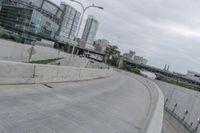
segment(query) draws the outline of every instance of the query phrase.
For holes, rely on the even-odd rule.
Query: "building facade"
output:
[[[58,30],[59,26],[57,19],[51,15],[46,10],[46,12],[42,9],[37,8],[30,4],[29,1],[19,0],[3,0],[3,1],[0,13],[0,26],[17,34],[28,42],[32,42],[37,38],[33,35],[36,35],[49,38],[54,38]]]
[[[123,56],[124,59],[131,61],[138,64],[146,65],[148,61],[148,60],[143,57],[139,56],[136,56],[136,52],[135,51],[131,51],[130,49],[129,53],[124,53]]]
[[[94,42],[94,49],[99,52],[104,53],[105,53],[106,49],[110,47],[109,43],[110,45],[109,41],[108,41],[104,39],[100,39]]]
[[[146,65],[148,61],[148,60],[144,58],[139,56],[135,56],[134,58],[134,62],[138,64]]]
[[[186,75],[186,78],[190,78],[188,79],[194,80],[200,82],[200,73],[192,71],[188,71]]]
[[[50,18],[57,23],[59,23],[61,18],[62,13],[62,9],[57,5],[51,1],[50,0],[16,0],[19,1],[19,3],[25,2],[22,4],[24,5],[24,3],[27,3],[31,6],[28,7],[34,8],[39,11],[41,12]],[[13,0],[11,1],[17,1],[15,0]],[[10,0],[5,0],[8,1]]]
[[[69,5],[65,3],[61,3],[61,8],[63,11],[62,17],[61,18],[61,22],[58,34],[58,39],[59,41],[64,43],[68,42],[72,42],[73,44],[75,37],[75,36],[79,22],[81,14],[80,12],[79,12],[75,9]]]
[[[82,37],[83,41],[84,39],[86,43],[86,48],[90,49],[94,49],[93,44],[93,43],[95,39],[96,34],[99,26],[99,22],[92,16],[89,16],[86,22]]]
[[[0,13],[0,25],[4,28],[12,31],[13,30],[20,30],[25,31],[28,26],[31,18],[32,12],[32,10],[27,8],[20,7],[7,5],[2,5],[2,7]]]
[[[129,60],[132,60],[133,62],[136,52],[135,51],[131,51],[130,49],[129,53],[125,53],[124,52],[123,57]]]
[[[59,26],[59,25],[51,20],[47,17],[43,15],[43,14],[38,11],[34,9],[33,8],[31,17],[30,22],[33,26],[34,32],[37,34],[41,34],[43,36],[51,36],[49,37],[54,38],[58,30]],[[31,30],[30,28],[29,32]]]
[[[84,40],[80,38],[77,39],[78,45],[80,48],[85,48],[86,43],[85,40]]]

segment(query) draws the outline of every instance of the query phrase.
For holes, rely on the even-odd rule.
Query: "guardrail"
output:
[[[177,104],[174,105],[174,109],[172,110],[171,110],[167,107],[166,106],[167,100],[165,100],[165,107],[164,108],[166,112],[167,112],[179,122],[189,133],[197,133],[199,125],[200,125],[200,121],[199,120],[195,128],[191,127],[193,126],[193,123],[188,124],[185,120],[186,115],[188,114],[188,110],[185,110],[184,115],[183,113],[183,117],[178,116],[175,112],[177,105]]]
[[[180,127],[184,128],[186,132],[195,133],[200,133],[200,109],[200,93],[197,91],[191,90],[186,88],[163,82],[155,80],[155,82],[159,85],[163,92],[165,97],[165,102],[164,104],[166,112],[170,112],[168,114],[177,119],[177,123],[179,123]]]

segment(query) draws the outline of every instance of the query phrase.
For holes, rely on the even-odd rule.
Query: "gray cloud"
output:
[[[85,4],[85,5],[95,3],[104,7],[106,10],[100,11],[95,9],[91,9],[86,13],[95,15],[100,22],[99,32],[98,33],[97,38],[104,38],[109,40],[120,47],[123,53],[129,50],[135,50],[137,54],[145,57],[149,60],[149,65],[157,66],[158,67],[163,68],[165,64],[169,64],[172,70],[180,72],[185,72],[190,69],[191,70],[200,71],[200,13],[199,15],[200,10],[199,6],[200,2],[199,0],[79,0]],[[79,10],[80,10],[79,6],[73,3],[68,2]],[[59,3],[60,0],[55,1]]]

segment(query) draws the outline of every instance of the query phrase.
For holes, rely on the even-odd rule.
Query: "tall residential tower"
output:
[[[58,39],[61,42],[72,42],[74,41],[76,32],[78,25],[81,14],[80,12],[79,12],[71,6],[65,3],[61,3],[61,8],[63,11],[63,13],[61,18],[62,18],[59,30]]]
[[[82,38],[86,43],[86,48],[90,49],[94,49],[93,44],[93,43],[95,39],[96,34],[98,29],[99,23],[93,16],[89,16],[86,23],[83,33]]]

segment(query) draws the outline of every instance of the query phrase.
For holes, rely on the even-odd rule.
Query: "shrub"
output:
[[[176,85],[190,89],[198,91],[200,91],[200,87],[198,86],[196,86],[192,84],[188,83],[178,79],[174,79],[173,77],[170,77],[159,74],[155,75],[158,77],[155,79],[162,81],[172,84]]]
[[[19,37],[18,36],[7,33],[2,32],[1,34],[0,32],[0,38],[1,38],[14,41],[17,42],[22,42],[22,39]]]
[[[139,69],[133,66],[125,65],[124,65],[123,69],[129,71],[140,75],[141,73]]]
[[[2,38],[7,39],[11,38],[10,37],[10,35],[6,33],[2,33]]]

